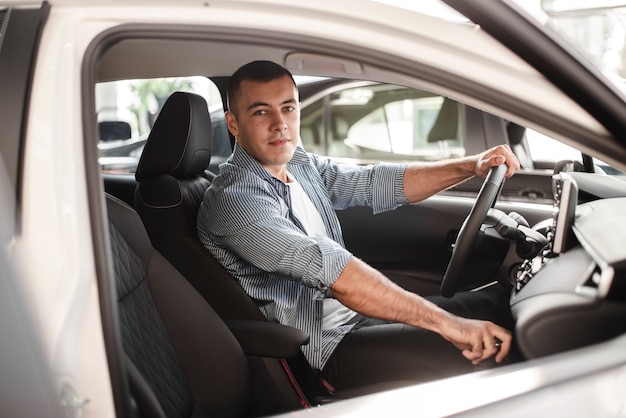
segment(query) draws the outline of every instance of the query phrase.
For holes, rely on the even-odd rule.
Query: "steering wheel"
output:
[[[454,296],[462,282],[461,278],[462,270],[475,244],[481,226],[485,219],[490,208],[494,205],[501,187],[504,182],[506,172],[508,168],[506,164],[499,165],[501,166],[492,167],[485,179],[472,209],[460,229],[453,251],[451,258],[441,284],[440,291],[441,295],[448,298]]]

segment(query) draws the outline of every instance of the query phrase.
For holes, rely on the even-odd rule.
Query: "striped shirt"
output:
[[[246,293],[252,297],[268,320],[298,328],[310,334],[310,343],[301,349],[312,367],[318,370],[322,368],[337,345],[353,325],[345,325],[323,330],[323,298],[331,297],[330,288],[353,256],[345,247],[339,222],[335,211],[354,206],[370,206],[375,213],[391,210],[407,202],[403,189],[404,165],[381,164],[365,167],[344,167],[306,152],[299,146],[287,166],[288,172],[298,181],[320,214],[325,224],[327,235],[308,236],[302,224],[292,211],[289,186],[274,177],[238,145],[227,162],[221,165],[219,174],[205,194],[198,216],[198,234],[201,241],[219,262],[239,281]]]

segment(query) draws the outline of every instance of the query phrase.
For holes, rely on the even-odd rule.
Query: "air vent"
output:
[[[587,280],[576,288],[576,292],[579,294],[584,295],[595,298],[600,296],[600,288],[602,281],[602,270],[597,264],[593,263],[591,267]]]

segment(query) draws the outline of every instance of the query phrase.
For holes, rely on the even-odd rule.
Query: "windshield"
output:
[[[528,10],[553,29],[585,56],[623,90],[626,77],[626,3],[622,0],[546,0],[522,1],[518,0],[519,4]]]

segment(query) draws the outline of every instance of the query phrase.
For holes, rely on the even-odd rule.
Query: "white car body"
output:
[[[282,0],[183,0],[173,1],[49,0],[50,11],[42,32],[29,102],[19,216],[20,229],[7,248],[17,267],[26,299],[32,311],[45,354],[58,387],[68,384],[77,391],[78,400],[89,400],[82,407],[82,417],[111,417],[116,415],[109,372],[100,307],[95,255],[93,228],[102,221],[92,218],[103,212],[90,210],[86,161],[97,161],[84,144],[84,122],[93,105],[85,102],[86,76],[93,67],[93,45],[104,34],[148,28],[188,28],[190,34],[211,33],[218,37],[268,35],[277,38],[315,39],[318,44],[337,43],[371,55],[381,51],[396,61],[378,66],[359,63],[352,59],[294,50],[283,63],[295,74],[342,77],[342,75],[426,87],[571,143],[571,137],[564,137],[554,126],[566,126],[580,134],[576,145],[584,149],[584,138],[609,136],[604,127],[533,68],[472,23],[443,23],[437,18],[411,13],[381,4],[356,0],[301,2]],[[520,365],[374,395],[295,413],[289,416],[445,416],[461,413],[468,416],[515,416],[544,415],[550,411],[563,416],[626,416],[626,342],[623,338],[594,349],[560,355],[559,359],[544,359]],[[515,101],[519,107],[507,113],[492,102],[407,74],[413,64],[442,73],[453,74],[463,67],[464,82],[478,88],[500,92],[502,101]],[[196,51],[182,51],[178,59],[195,68],[200,75],[209,65],[214,73],[230,75],[232,67],[220,68],[220,56],[214,56],[211,43],[198,43]],[[603,152],[602,159],[624,170],[623,151]],[[103,65],[100,74],[91,74],[92,79],[116,79],[115,66]],[[534,109],[532,114],[558,121],[551,125],[520,115],[519,108]],[[153,68],[136,63],[137,77],[149,77]],[[592,373],[594,378],[571,384],[566,380]],[[0,5],[16,5],[16,1],[0,0]],[[385,66],[395,65],[396,73],[391,74]],[[474,414],[471,410],[478,407],[485,408]],[[19,1],[26,6],[35,2]],[[228,50],[216,49],[222,55]]]

